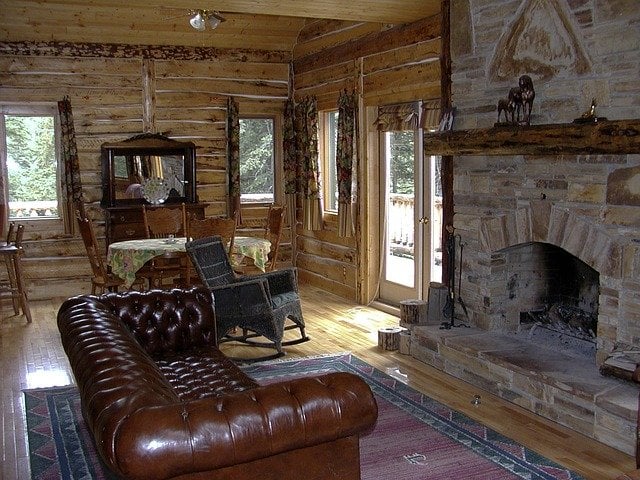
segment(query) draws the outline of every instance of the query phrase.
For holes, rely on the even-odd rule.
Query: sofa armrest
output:
[[[310,378],[303,378],[264,386],[248,391],[222,397],[201,399],[179,405],[139,410],[121,425],[115,448],[120,473],[130,479],[161,479],[207,471],[256,460],[297,449],[321,444],[363,433],[373,427],[377,418],[377,405],[369,386],[355,374],[341,372]]]

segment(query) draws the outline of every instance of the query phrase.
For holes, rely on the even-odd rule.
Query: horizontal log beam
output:
[[[491,128],[442,132],[425,135],[424,144],[425,153],[433,155],[522,155],[603,154],[627,154],[640,153],[640,119],[631,119],[627,120],[603,121],[597,123],[583,124],[574,123],[564,124],[551,124],[527,126],[500,126]]]
[[[240,48],[227,49],[221,48],[157,45],[137,45],[90,43],[76,43],[55,41],[45,42],[10,42],[0,41],[0,55],[54,56],[75,57],[84,58],[95,57],[129,59],[134,58],[145,58],[157,60],[208,61],[274,63],[288,63],[291,56],[290,52],[271,50],[252,50]]]
[[[297,74],[327,67],[342,62],[376,54],[383,50],[392,50],[396,48],[405,47],[412,44],[439,38],[441,33],[440,17],[436,16],[417,21],[411,24],[398,26],[382,32],[373,33],[300,58],[294,61],[294,70]]]

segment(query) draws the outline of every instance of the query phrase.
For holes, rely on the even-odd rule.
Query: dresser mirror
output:
[[[103,196],[101,204],[104,207],[112,207],[148,203],[152,204],[177,203],[197,203],[195,185],[196,181],[195,160],[195,145],[191,142],[179,142],[159,134],[141,134],[120,142],[102,144],[101,148],[102,162]]]

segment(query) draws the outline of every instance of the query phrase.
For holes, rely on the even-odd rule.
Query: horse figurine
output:
[[[533,86],[533,82],[530,76],[526,75],[522,75],[519,79],[519,87],[521,95],[521,99],[523,110],[523,120],[526,125],[530,124],[531,115],[533,102],[535,97],[535,91]]]
[[[520,87],[514,87],[510,89],[508,96],[508,104],[511,111],[511,121],[514,125],[519,123],[521,119],[521,112],[523,104],[522,96],[522,92]]]
[[[509,99],[500,99],[497,104],[498,116],[498,123],[513,123],[513,106],[510,104]],[[501,122],[501,116],[504,111],[504,122]]]

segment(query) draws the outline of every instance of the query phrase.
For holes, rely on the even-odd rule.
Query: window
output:
[[[59,183],[58,153],[57,148],[60,132],[57,121],[55,106],[43,107],[29,107],[3,106],[1,110],[0,123],[0,157],[3,176],[6,180],[2,185],[4,189],[1,193],[8,203],[8,218],[21,220],[30,219],[59,219],[62,213],[58,188]]]
[[[242,203],[270,203],[274,201],[274,165],[275,155],[274,118],[241,118],[239,122],[240,126],[240,143],[239,147],[240,165],[240,187]]]
[[[321,112],[321,125],[322,131],[321,135],[322,143],[321,154],[322,176],[324,188],[324,210],[330,212],[337,212],[338,208],[338,190],[336,164],[337,142],[338,114],[338,110],[333,111]]]

